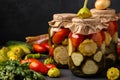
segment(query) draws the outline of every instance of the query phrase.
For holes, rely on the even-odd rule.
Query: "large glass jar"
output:
[[[115,66],[116,63],[118,58],[117,49],[118,35],[118,18],[116,14],[114,9],[99,10],[95,9],[91,9],[91,14],[92,12],[93,17],[99,18],[100,19],[102,24],[106,25],[106,29],[104,29],[105,33],[105,41],[106,45],[105,54],[105,68],[108,69],[110,67]]]
[[[72,23],[68,24],[67,26],[71,31],[69,35],[68,42],[68,47],[69,59],[68,64],[70,69],[74,75],[79,76],[85,77],[92,76],[97,74],[102,73],[102,72],[104,68],[104,61],[105,45],[105,40],[104,31],[101,30],[104,29],[104,25],[102,25],[99,21],[99,19],[93,18],[81,19],[77,17],[72,19]]]
[[[62,13],[60,14],[54,14],[53,16],[53,20],[49,22],[50,27],[49,30],[49,36],[50,44],[51,48],[50,48],[51,50],[49,54],[51,55],[49,56],[52,56],[55,61],[57,67],[62,68],[68,68],[68,52],[67,48],[68,42],[68,37],[70,30],[67,28],[64,27],[69,23],[71,23],[71,19],[76,16],[76,14],[68,13]]]

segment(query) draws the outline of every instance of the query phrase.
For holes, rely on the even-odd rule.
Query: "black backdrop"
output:
[[[33,36],[46,33],[49,31],[47,30],[49,26],[48,25],[48,21],[52,20],[52,17],[54,13],[64,13],[68,12],[77,13],[77,12],[83,5],[83,1],[85,0],[0,0],[0,42],[2,42],[10,40],[25,40],[25,37],[30,35]],[[116,10],[117,13],[120,12],[120,0],[111,0],[112,2],[111,8],[117,9]],[[89,0],[89,1],[88,7],[93,9],[95,0]]]

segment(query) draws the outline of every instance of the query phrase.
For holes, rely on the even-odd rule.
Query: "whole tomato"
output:
[[[105,39],[105,35],[103,31],[100,32],[92,34],[92,38],[94,42],[95,41],[96,42],[98,46],[102,46],[101,45]]]
[[[71,38],[72,44],[75,48],[78,47],[79,44],[83,41],[84,37],[83,35],[79,34],[75,34],[71,32],[70,32],[69,36],[70,40]]]
[[[41,72],[43,74],[47,74],[48,70],[48,68],[41,62],[37,60],[34,60],[36,61],[32,61],[29,65],[29,68],[32,70],[39,72]]]
[[[65,38],[65,37],[69,35],[69,30],[65,28],[61,28],[53,35],[52,40],[52,41],[54,44],[58,44],[62,42]]]
[[[111,35],[112,37],[114,34],[118,29],[118,25],[117,21],[110,21],[109,23],[108,30],[107,30]]]
[[[52,58],[54,55],[53,56],[54,48],[51,46],[49,46],[49,54]]]
[[[42,53],[44,53],[48,51],[46,47],[42,44],[33,44],[33,48],[35,52]]]
[[[119,58],[120,56],[120,43],[118,41],[117,51]]]
[[[45,66],[49,69],[56,67],[56,65],[52,64],[46,64]]]
[[[43,74],[47,74],[48,70],[48,69],[43,63],[38,60],[33,58],[28,58],[30,59],[22,60],[21,61],[22,64],[28,62],[30,63],[29,66],[30,69],[41,73]]]
[[[49,50],[49,45],[48,41],[40,44],[43,45],[47,50],[48,52]]]

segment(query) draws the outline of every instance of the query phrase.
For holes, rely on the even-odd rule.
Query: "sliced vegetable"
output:
[[[55,67],[50,69],[49,68],[47,75],[50,77],[59,77],[61,73],[59,69]]]
[[[72,59],[75,66],[80,66],[84,58],[82,54],[78,52],[73,52],[71,56]]]
[[[68,54],[67,47],[60,45],[62,46],[57,46],[54,50],[54,58],[55,62],[59,63],[64,65],[68,63]]]
[[[113,34],[113,40],[116,44],[118,41],[118,32],[115,32],[114,36]]]
[[[72,39],[68,39],[68,54],[70,57],[72,53],[75,49],[75,47],[73,47],[71,40]]]
[[[113,61],[114,63],[116,61],[116,57],[115,53],[109,53],[109,55],[107,55],[106,59],[109,59]]]
[[[88,0],[85,0],[83,8],[81,8],[77,14],[78,17],[83,18],[88,18],[92,16],[92,15],[89,9],[87,8]]]
[[[68,39],[66,38],[62,41],[62,45],[63,45],[67,46],[68,44]]]
[[[107,78],[110,80],[115,80],[119,78],[120,73],[118,68],[112,67],[108,69],[107,72]]]
[[[106,49],[105,48],[106,46],[105,41],[104,41],[101,46],[101,50],[104,55]]]
[[[92,60],[87,60],[82,68],[83,73],[86,74],[91,75],[92,74],[96,74],[99,68],[97,64]]]
[[[93,58],[96,62],[100,62],[102,60],[103,54],[101,51],[98,51],[93,57]]]
[[[94,54],[95,54],[95,53],[97,49],[97,45],[93,40],[87,39],[85,40],[79,45],[78,50],[85,56],[90,56]]]
[[[108,32],[104,32],[105,34],[105,40],[106,46],[109,46],[111,42],[112,38],[110,34]]]

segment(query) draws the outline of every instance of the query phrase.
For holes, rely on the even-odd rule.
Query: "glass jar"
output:
[[[105,45],[105,40],[104,31],[102,31],[102,30],[104,26],[100,22],[99,24],[99,19],[93,18],[81,19],[77,17],[72,19],[72,23],[68,24],[68,26],[71,31],[69,35],[68,42],[68,47],[69,59],[68,64],[70,69],[74,75],[82,77],[86,77],[96,75],[100,73],[102,73],[102,72],[104,68],[104,61]]]
[[[91,14],[92,12],[93,17],[96,17],[100,19],[102,24],[106,25],[106,29],[104,29],[105,33],[105,41],[106,45],[105,54],[105,66],[106,70],[111,67],[114,66],[115,66],[116,63],[118,58],[117,49],[118,35],[118,18],[116,14],[114,9],[99,10],[95,9],[91,9]]]
[[[70,30],[67,28],[64,27],[69,23],[71,23],[71,19],[76,16],[76,14],[70,13],[62,13],[60,14],[54,14],[53,16],[53,20],[49,22],[50,27],[49,30],[49,36],[50,44],[51,48],[50,49],[51,51],[49,52],[50,56],[52,56],[55,61],[57,67],[62,68],[68,68],[68,52],[67,48],[68,42],[68,37]]]

